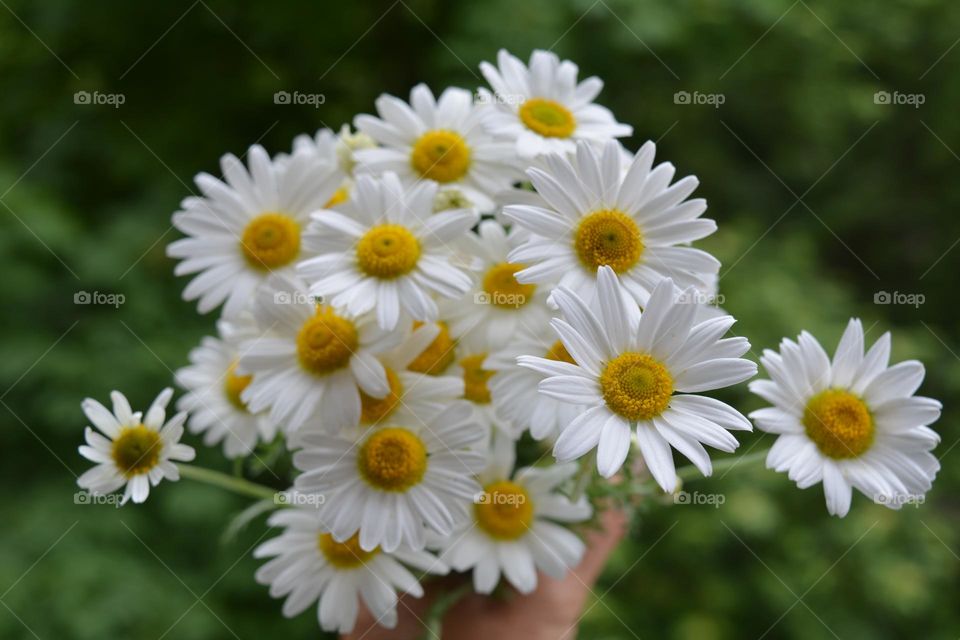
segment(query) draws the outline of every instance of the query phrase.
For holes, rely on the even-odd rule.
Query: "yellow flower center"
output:
[[[361,420],[368,424],[375,424],[388,417],[399,404],[403,391],[403,386],[398,376],[392,369],[385,367],[386,375],[389,386],[389,392],[382,398],[375,398],[368,395],[361,390]]]
[[[392,224],[384,224],[372,228],[358,241],[356,252],[359,268],[369,276],[386,279],[394,278],[408,273],[416,267],[421,252],[419,242],[415,236],[405,227]]]
[[[464,395],[466,399],[478,404],[485,404],[491,402],[491,395],[487,383],[495,372],[483,369],[482,365],[488,354],[482,353],[464,357],[458,362],[463,370],[463,375],[465,391]]]
[[[360,474],[370,485],[383,491],[403,492],[420,482],[427,468],[427,450],[421,439],[409,430],[399,427],[392,427],[379,430],[367,438],[360,448],[357,460]]]
[[[433,342],[408,365],[408,370],[429,375],[437,375],[446,370],[455,358],[455,343],[450,334],[448,326],[443,322],[438,322],[439,332]],[[421,326],[421,321],[414,322],[414,328]]]
[[[276,213],[265,213],[251,220],[244,229],[241,240],[241,249],[248,263],[253,267],[264,270],[281,267],[291,262],[298,256],[300,249],[300,227],[296,221],[287,215]]]
[[[353,569],[363,565],[379,553],[379,547],[367,552],[361,548],[359,542],[359,532],[343,542],[338,542],[328,533],[320,533],[318,537],[318,548],[329,563],[339,569]]]
[[[113,441],[111,455],[118,469],[128,478],[148,472],[158,464],[163,446],[162,441],[157,431],[141,424],[133,427],[123,427],[119,434]]]
[[[574,247],[583,266],[592,273],[596,273],[597,267],[605,265],[610,266],[616,273],[623,273],[635,265],[644,251],[641,233],[639,228],[633,219],[619,210],[612,209],[595,211],[585,216],[580,222],[574,235]]]
[[[565,362],[567,363],[576,365],[577,363],[571,356],[562,342],[557,340],[548,350],[545,357],[550,360]]]
[[[532,284],[520,284],[515,277],[516,272],[523,269],[525,265],[513,263],[499,263],[489,269],[483,279],[482,286],[491,304],[503,308],[518,308],[526,304],[532,299],[536,286]]]
[[[862,399],[849,392],[841,389],[827,389],[811,397],[804,410],[802,421],[807,435],[825,456],[836,459],[854,458],[865,452],[873,443],[875,431],[873,417]]]
[[[648,354],[628,352],[616,357],[608,363],[600,377],[600,383],[602,394],[607,405],[612,411],[632,421],[648,420],[661,414],[667,407],[673,392],[673,379],[664,365]]]
[[[329,200],[325,203],[324,208],[327,209],[347,201],[349,196],[349,190],[344,186],[340,186],[334,193]]]
[[[307,320],[299,331],[296,342],[299,361],[302,367],[313,374],[322,375],[347,366],[352,355],[356,350],[359,342],[357,329],[351,321],[336,314],[330,307],[318,307],[316,315]]]
[[[519,107],[519,117],[526,127],[544,137],[551,137],[566,138],[572,135],[576,127],[576,121],[571,111],[561,104],[553,100],[542,98],[530,98]]]
[[[250,383],[252,379],[252,375],[236,375],[237,362],[233,362],[228,369],[225,375],[224,384],[224,391],[227,398],[233,406],[241,410],[246,410],[246,404],[241,398],[241,394]]]
[[[504,480],[486,485],[474,505],[474,511],[478,526],[493,538],[504,540],[513,540],[525,534],[533,521],[533,506],[525,489],[517,483]]]
[[[447,183],[456,181],[463,177],[469,169],[471,158],[470,149],[462,137],[455,132],[447,130],[432,130],[423,134],[414,144],[411,156],[411,164],[414,169],[421,177],[441,183]]]

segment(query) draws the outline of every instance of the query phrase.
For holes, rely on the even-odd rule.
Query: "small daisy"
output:
[[[382,329],[391,330],[398,325],[402,309],[417,321],[436,320],[438,309],[430,294],[436,293],[446,297],[460,297],[471,287],[471,277],[451,262],[452,242],[471,228],[476,222],[476,213],[471,210],[453,210],[434,214],[432,208],[437,186],[431,182],[423,182],[405,191],[395,173],[386,173],[381,178],[359,175],[353,197],[340,206],[340,211],[324,210],[314,213],[304,238],[306,247],[315,256],[300,263],[297,270],[311,284],[310,292],[357,316],[375,309],[378,322]]]
[[[494,400],[494,385],[500,373],[487,362],[491,351],[490,345],[474,333],[457,337],[455,358],[444,374],[462,379],[464,386],[463,398],[468,401],[474,411],[474,418],[482,427],[486,436],[498,430],[514,440],[521,435],[523,427],[515,427],[509,422],[498,417]]]
[[[517,153],[523,157],[532,157],[546,153],[573,153],[577,141],[599,142],[632,135],[632,127],[617,122],[610,110],[593,103],[604,83],[595,76],[577,83],[578,67],[571,61],[562,61],[552,52],[535,50],[531,56],[529,68],[518,59],[504,50],[499,50],[497,67],[485,62],[481,63],[480,69],[494,91],[492,95],[484,89],[480,89],[480,101],[491,105],[486,125],[493,136],[514,141]]]
[[[560,340],[555,340],[552,333],[541,328],[535,329],[524,327],[512,339],[509,345],[499,351],[490,354],[483,365],[496,373],[489,381],[491,399],[497,418],[511,425],[516,434],[528,428],[533,439],[554,441],[561,429],[569,424],[588,407],[562,402],[539,392],[538,386],[543,377],[537,372],[518,365],[517,360],[518,356],[537,354],[550,360],[576,364]]]
[[[503,215],[531,232],[532,238],[510,253],[510,261],[530,265],[516,274],[518,282],[539,284],[557,282],[589,300],[595,294],[597,267],[608,266],[618,274],[623,285],[642,307],[660,280],[668,276],[681,288],[693,287],[706,292],[719,269],[719,262],[707,252],[682,245],[712,234],[716,229],[715,221],[698,217],[707,209],[704,199],[685,200],[699,184],[695,177],[685,177],[669,187],[675,171],[672,165],[664,163],[652,168],[655,148],[652,142],[645,143],[624,173],[621,167],[621,146],[612,140],[603,146],[599,155],[589,146],[580,144],[574,161],[555,155],[546,157],[547,172],[533,167],[528,172],[535,188],[548,206],[518,205],[504,207]]]
[[[553,451],[560,462],[576,459],[597,447],[597,470],[608,479],[620,469],[630,449],[630,430],[635,428],[636,440],[648,469],[662,489],[671,494],[678,482],[671,447],[675,448],[708,477],[712,471],[712,463],[702,443],[730,453],[739,445],[729,430],[751,430],[751,424],[744,416],[724,403],[695,393],[734,385],[756,375],[756,364],[740,357],[750,348],[745,337],[720,339],[735,321],[729,315],[693,324],[698,305],[675,300],[678,293],[670,279],[664,279],[654,291],[643,313],[625,293],[611,267],[599,268],[597,315],[582,298],[563,286],[553,294],[564,318],[551,321],[568,353],[577,364],[531,356],[519,357],[518,363],[548,376],[540,385],[540,392],[564,402],[590,407],[562,430]]]
[[[381,547],[390,553],[403,544],[416,549],[424,548],[426,531],[431,531],[442,536],[449,535],[454,526],[468,517],[467,507],[480,488],[474,478],[485,462],[484,454],[466,449],[477,446],[484,433],[472,420],[470,406],[458,400],[429,420],[403,424],[389,423],[367,429],[356,437],[309,434],[302,438],[303,449],[294,455],[294,465],[303,472],[296,480],[296,489],[302,493],[324,495],[321,515],[329,525],[334,540],[344,542],[359,532],[359,546],[366,551]]]
[[[211,447],[222,441],[225,454],[229,459],[248,455],[259,442],[271,442],[277,433],[277,427],[265,413],[252,414],[240,395],[250,383],[252,376],[237,374],[241,342],[257,337],[255,327],[232,325],[224,320],[217,324],[220,337],[204,337],[200,345],[189,353],[191,365],[176,371],[176,380],[188,393],[178,401],[178,409],[190,413],[187,425],[193,434],[204,433],[204,444]]]
[[[444,304],[444,317],[454,335],[477,334],[480,340],[490,345],[492,349],[503,348],[522,327],[542,328],[549,319],[549,310],[546,304],[548,289],[534,284],[519,284],[514,275],[526,266],[512,262],[507,258],[512,248],[516,248],[527,234],[516,227],[509,233],[495,220],[486,220],[479,225],[478,234],[468,233],[461,240],[467,253],[478,258],[479,282],[465,298]]]
[[[487,133],[482,121],[487,111],[473,104],[473,97],[469,91],[452,87],[445,89],[437,101],[427,85],[419,84],[411,92],[409,105],[400,99],[389,95],[381,95],[376,102],[379,118],[369,115],[360,115],[355,118],[356,128],[382,144],[381,148],[362,150],[355,153],[361,169],[377,174],[387,171],[395,172],[408,186],[420,180],[433,180],[445,188],[455,187],[471,205],[484,212],[494,208],[493,196],[520,177],[514,161],[513,145],[506,142],[496,141]]]
[[[313,137],[303,134],[296,137],[293,144],[294,153],[305,152],[314,155],[320,162],[334,167],[334,176],[340,186],[322,208],[331,208],[347,200],[352,192],[354,171],[357,165],[356,154],[359,150],[377,148],[377,143],[371,137],[361,132],[352,132],[349,125],[343,125],[337,134],[327,128],[320,129]]]
[[[174,392],[171,388],[166,388],[156,398],[143,419],[141,412],[133,413],[125,396],[116,390],[111,393],[113,408],[112,412],[95,400],[88,398],[82,402],[82,409],[89,420],[104,436],[88,426],[85,431],[86,445],[78,447],[80,454],[97,465],[79,477],[77,485],[95,495],[106,495],[126,485],[121,504],[131,499],[136,503],[143,503],[148,497],[150,486],[156,486],[164,478],[174,481],[179,479],[179,472],[173,461],[190,461],[196,456],[193,447],[179,443],[187,413],[181,412],[165,422],[165,409]]]
[[[365,550],[360,547],[356,535],[343,542],[338,542],[328,533],[316,509],[290,508],[274,513],[267,522],[272,527],[283,527],[283,533],[259,546],[254,552],[255,558],[272,558],[256,572],[256,581],[270,587],[270,596],[285,599],[282,611],[284,616],[290,618],[298,615],[316,602],[319,622],[323,631],[347,633],[353,630],[361,600],[380,626],[392,628],[397,624],[398,592],[422,598],[423,590],[417,578],[405,565],[427,573],[444,575],[448,572],[447,566],[429,553],[401,547],[389,554],[377,548]]]
[[[572,477],[578,471],[575,464],[557,465],[546,468],[523,468],[513,475],[514,459],[514,443],[506,439],[495,439],[496,443],[491,462],[479,477],[483,489],[474,499],[472,521],[463,524],[450,535],[439,541],[442,549],[440,557],[458,571],[473,570],[473,584],[477,593],[490,594],[499,581],[502,572],[507,581],[523,594],[536,590],[539,571],[557,580],[562,579],[570,569],[579,564],[585,549],[584,543],[571,531],[558,523],[582,522],[590,517],[592,509],[584,496],[575,503],[556,491],[557,487]]]
[[[406,368],[411,371],[435,376],[444,374],[456,360],[456,342],[451,334],[448,324],[442,320],[431,324],[436,328],[436,336],[432,342],[409,362]],[[414,322],[415,330],[424,323]]]
[[[784,338],[779,353],[766,349],[761,361],[771,379],[754,381],[749,389],[775,406],[751,412],[750,416],[761,430],[779,435],[767,458],[767,467],[785,473],[803,489],[822,482],[828,511],[843,518],[850,508],[852,488],[893,509],[909,501],[922,501],[941,465],[930,452],[939,442],[941,437],[928,427],[940,417],[941,403],[934,399],[914,395],[925,375],[924,366],[914,359],[889,366],[890,334],[886,333],[864,354],[864,334],[860,320],[851,318],[831,362],[819,341],[804,330],[796,342]]]
[[[198,311],[206,313],[225,302],[224,317],[233,317],[246,308],[259,285],[272,273],[290,272],[301,255],[301,235],[310,213],[329,201],[339,186],[331,166],[306,153],[296,153],[282,162],[272,162],[264,149],[256,145],[249,149],[249,171],[236,156],[227,154],[220,160],[225,183],[206,173],[200,174],[194,179],[204,197],[187,197],[182,204],[182,210],[174,214],[172,224],[189,237],[172,242],[166,250],[170,257],[182,260],[175,269],[175,275],[197,274],[182,293],[185,300],[198,300]]]
[[[269,410],[269,419],[292,435],[310,423],[310,427],[332,433],[357,426],[362,414],[361,392],[375,398],[384,398],[390,390],[386,372],[376,355],[394,347],[402,335],[384,333],[369,316],[359,317],[319,304],[309,297],[304,284],[298,280],[275,276],[260,290],[255,307],[255,316],[262,335],[242,344],[237,375],[251,375],[252,379],[239,396],[254,414]]]

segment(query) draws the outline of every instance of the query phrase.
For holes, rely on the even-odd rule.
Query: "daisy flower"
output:
[[[463,524],[440,542],[442,550],[440,557],[458,571],[473,570],[473,582],[476,593],[490,594],[499,581],[501,573],[519,592],[526,594],[536,590],[539,571],[557,580],[562,579],[571,568],[579,564],[585,549],[584,543],[571,531],[558,523],[580,522],[590,518],[592,509],[584,496],[574,503],[555,489],[578,471],[575,464],[557,465],[546,468],[523,468],[513,475],[514,459],[514,442],[503,438],[497,440],[491,461],[479,477],[483,488],[474,500],[472,521]]]
[[[711,235],[716,229],[716,222],[698,217],[707,209],[704,199],[685,200],[699,184],[695,177],[685,177],[669,187],[675,171],[672,165],[664,163],[652,168],[655,146],[648,141],[633,158],[626,172],[621,169],[621,145],[611,140],[599,152],[581,143],[572,162],[556,154],[545,158],[548,171],[532,168],[527,173],[548,207],[525,204],[508,206],[502,211],[505,217],[531,232],[531,238],[508,255],[511,261],[530,265],[516,274],[518,282],[537,284],[556,282],[589,299],[595,294],[597,267],[606,266],[614,270],[629,293],[643,306],[659,280],[669,276],[679,287],[708,290],[719,267],[719,262],[707,252],[681,245]]]
[[[492,348],[474,332],[463,336],[456,336],[455,358],[444,374],[456,377],[463,381],[463,397],[470,405],[474,412],[474,419],[482,426],[485,436],[497,430],[515,440],[521,435],[523,427],[516,427],[498,417],[494,400],[494,385],[501,372],[492,368],[488,360]]]
[[[252,376],[237,374],[241,342],[258,337],[251,319],[242,326],[224,321],[218,322],[219,337],[206,337],[189,354],[190,365],[177,371],[175,375],[178,384],[188,392],[178,400],[177,408],[190,414],[187,425],[193,434],[204,434],[204,445],[213,446],[222,442],[225,455],[231,459],[249,454],[259,442],[271,442],[277,433],[277,427],[265,413],[252,414],[240,395],[250,383]]]
[[[143,418],[141,412],[133,412],[126,397],[118,391],[111,392],[113,408],[112,412],[95,400],[86,398],[81,405],[86,416],[101,434],[88,426],[85,431],[86,445],[79,446],[79,454],[97,464],[78,478],[78,486],[95,495],[105,495],[125,486],[121,504],[131,499],[136,503],[143,503],[148,497],[150,486],[156,486],[164,478],[174,481],[179,479],[179,472],[173,461],[190,461],[196,456],[193,447],[179,443],[187,413],[180,412],[165,422],[165,410],[174,391],[170,388],[166,388],[157,396]]]
[[[377,142],[363,132],[353,132],[346,123],[336,134],[328,128],[319,129],[313,137],[303,134],[295,137],[293,147],[294,153],[303,152],[314,155],[319,162],[332,166],[339,186],[323,208],[331,208],[347,200],[352,192],[354,171],[357,165],[356,154],[359,150],[377,148]]]
[[[475,334],[492,348],[501,348],[523,327],[538,328],[544,326],[549,318],[549,311],[546,305],[547,288],[518,282],[514,275],[526,266],[512,262],[507,258],[512,248],[516,248],[527,234],[515,227],[509,233],[495,220],[486,220],[479,225],[478,234],[468,233],[461,240],[466,251],[477,258],[476,266],[479,271],[479,284],[463,299],[445,304],[444,318],[455,335]]]
[[[359,317],[315,302],[299,280],[275,276],[269,280],[258,295],[254,313],[262,336],[243,343],[236,373],[253,377],[239,397],[255,415],[269,409],[269,419],[284,428],[288,434],[294,434],[309,423],[330,433],[357,426],[362,414],[361,392],[375,398],[384,398],[390,390],[386,372],[376,355],[394,347],[402,335],[382,332],[370,316]]]
[[[431,324],[436,330],[436,336],[432,342],[410,361],[407,365],[408,370],[429,375],[443,375],[456,359],[456,342],[451,333],[448,324],[442,320]],[[415,330],[424,323],[414,322]]]
[[[305,153],[296,153],[284,162],[272,162],[263,147],[255,145],[249,149],[249,171],[236,156],[228,154],[220,159],[225,182],[205,173],[198,174],[195,181],[203,196],[186,198],[173,218],[173,225],[189,237],[172,242],[166,249],[170,257],[182,260],[175,269],[175,275],[197,274],[182,293],[185,300],[198,300],[198,311],[206,313],[225,302],[224,317],[234,317],[247,307],[257,288],[272,273],[290,272],[301,255],[301,235],[310,213],[328,202],[338,186],[332,167]]]
[[[463,401],[455,401],[430,420],[401,424],[391,422],[364,430],[358,437],[309,434],[302,438],[303,449],[294,455],[294,465],[303,472],[295,479],[298,492],[325,496],[320,514],[329,525],[334,540],[343,543],[359,532],[358,545],[367,552],[379,547],[390,553],[405,544],[415,549],[424,549],[426,531],[431,531],[442,536],[449,535],[455,525],[466,518],[470,500],[481,489],[473,477],[484,465],[485,455],[467,448],[477,446],[484,433],[471,419],[471,408]]]
[[[549,360],[576,364],[561,342],[555,339],[551,332],[539,328],[523,327],[506,347],[489,355],[483,365],[496,373],[489,381],[491,400],[497,419],[510,424],[516,434],[528,428],[532,437],[537,440],[554,440],[561,429],[569,424],[587,408],[580,405],[566,403],[540,393],[537,387],[543,376],[535,371],[517,364],[517,358],[522,355],[539,355]]]
[[[632,127],[617,122],[609,110],[593,102],[603,87],[603,82],[595,76],[577,83],[578,67],[571,61],[562,61],[552,52],[536,50],[532,53],[529,67],[505,50],[499,50],[496,67],[484,61],[479,68],[495,93],[480,89],[480,101],[489,105],[491,113],[485,123],[491,134],[514,142],[518,154],[522,157],[532,157],[546,153],[573,153],[577,141],[601,142],[615,138],[632,135]]]
[[[361,600],[382,627],[392,628],[397,624],[398,592],[422,598],[423,590],[418,580],[405,565],[427,573],[443,575],[448,572],[447,566],[429,553],[401,547],[388,554],[377,548],[365,550],[360,547],[356,535],[343,542],[338,542],[328,533],[316,509],[290,508],[273,513],[268,521],[269,526],[283,528],[283,533],[259,546],[254,552],[255,558],[272,558],[256,572],[256,581],[270,587],[270,596],[285,599],[282,612],[288,618],[298,615],[316,602],[319,622],[323,631],[347,633],[353,630]]]
[[[554,456],[562,462],[577,458],[597,447],[597,470],[608,479],[620,469],[630,449],[632,428],[646,465],[664,492],[674,492],[677,480],[671,447],[675,448],[708,477],[713,468],[703,444],[731,453],[739,444],[729,430],[751,430],[751,423],[734,409],[718,400],[695,394],[736,384],[756,375],[756,364],[740,357],[750,348],[745,337],[720,339],[735,321],[729,315],[693,324],[698,305],[677,301],[678,293],[670,279],[664,279],[654,291],[642,315],[636,303],[627,296],[611,267],[601,267],[598,274],[598,316],[582,298],[563,286],[553,294],[564,317],[551,323],[576,364],[524,355],[517,362],[547,376],[540,384],[540,392],[561,401],[590,407],[563,429],[554,446]]]
[[[396,174],[386,173],[380,178],[364,175],[358,177],[354,197],[340,205],[340,211],[324,210],[314,213],[304,238],[305,245],[315,256],[300,263],[297,270],[311,284],[310,292],[357,316],[375,309],[378,322],[382,329],[391,330],[397,326],[402,310],[416,320],[431,321],[436,319],[438,311],[431,294],[452,297],[462,296],[471,286],[471,277],[451,262],[449,255],[452,241],[469,230],[476,223],[476,213],[471,210],[455,210],[434,214],[432,208],[437,186],[431,182],[421,182],[407,191],[403,188]]]
[[[437,99],[426,85],[420,83],[410,92],[410,105],[393,96],[381,95],[375,103],[380,118],[370,115],[360,115],[355,118],[355,127],[384,146],[377,148],[360,150],[355,154],[361,169],[377,174],[387,171],[395,172],[408,185],[423,180],[431,180],[446,188],[455,188],[474,206],[483,212],[494,208],[493,195],[510,185],[519,176],[511,143],[494,140],[486,131],[482,121],[486,110],[474,105],[472,94],[464,89],[449,87]]]
[[[927,426],[940,418],[941,402],[930,398],[914,396],[925,375],[923,364],[912,359],[889,367],[890,333],[884,333],[864,355],[864,334],[860,320],[851,318],[831,362],[818,340],[804,330],[795,342],[784,338],[777,353],[767,349],[760,360],[771,379],[751,382],[750,390],[773,405],[749,414],[761,430],[779,435],[767,458],[767,467],[785,473],[803,489],[822,482],[828,513],[842,517],[848,512],[854,487],[878,503],[896,509],[906,502],[922,500],[941,465],[930,452],[939,442],[939,436]]]

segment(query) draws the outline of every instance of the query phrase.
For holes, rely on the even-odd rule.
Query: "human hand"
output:
[[[515,638],[527,640],[572,640],[576,636],[578,624],[589,595],[610,554],[625,534],[627,519],[623,511],[607,510],[600,514],[601,530],[590,530],[585,533],[586,552],[580,564],[559,581],[539,573],[538,588],[530,594],[524,595],[514,592],[502,599],[471,593],[461,599],[447,611],[443,618],[442,629],[443,637],[459,640],[511,640]],[[425,636],[424,622],[435,599],[463,584],[465,576],[451,576],[428,584],[424,598],[401,597],[398,606],[398,624],[393,630],[377,626],[371,614],[362,608],[354,633],[343,636],[343,640],[412,640]]]

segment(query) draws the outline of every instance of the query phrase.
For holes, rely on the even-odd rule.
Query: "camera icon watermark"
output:
[[[117,493],[105,494],[96,494],[85,491],[79,491],[73,494],[73,501],[75,505],[80,505],[84,506],[93,505],[109,505],[118,508],[122,505],[122,495]]]
[[[92,105],[97,106],[104,105],[118,108],[125,103],[126,99],[125,95],[121,93],[104,93],[97,91],[90,92],[83,90],[74,93],[73,98],[74,105]]]
[[[676,304],[693,304],[700,305],[719,306],[725,304],[725,295],[718,293],[714,294],[693,289],[690,289],[679,294],[675,300]]]
[[[527,296],[520,293],[505,293],[497,291],[492,293],[483,291],[474,293],[474,304],[481,305],[495,305],[501,307],[509,307],[518,308],[526,304],[527,300]]]
[[[925,494],[894,493],[890,495],[879,494],[874,497],[874,503],[879,505],[898,508],[907,505],[911,505],[918,507],[925,503]]]
[[[317,508],[326,503],[326,496],[321,493],[305,493],[293,490],[281,491],[274,494],[273,501],[275,505],[286,507],[308,507]]]
[[[73,300],[74,304],[79,305],[106,305],[118,308],[125,303],[125,295],[121,293],[107,293],[96,291],[90,292],[82,290],[74,293]]]
[[[679,91],[674,93],[673,100],[675,105],[703,105],[712,106],[718,108],[725,103],[726,99],[724,93],[704,93],[697,91],[690,92],[686,91]]]
[[[482,491],[474,495],[473,502],[477,505],[518,506],[526,503],[527,496],[519,493],[505,493],[497,491],[492,492]]]
[[[487,92],[478,92],[474,92],[474,103],[478,105],[499,105],[518,106],[524,102],[527,98],[522,94],[506,94]]]
[[[311,106],[316,109],[325,103],[325,94],[319,93],[305,93],[298,91],[289,92],[287,91],[278,91],[274,93],[273,100],[274,104],[279,105],[306,105]]]
[[[907,293],[896,291],[891,292],[883,291],[874,292],[874,304],[881,305],[908,305],[917,308],[925,303],[925,295],[921,293]]]
[[[925,94],[921,93],[902,93],[898,91],[889,92],[889,91],[882,90],[874,93],[874,104],[880,105],[911,106],[917,109],[926,102]]]
[[[717,509],[726,502],[726,498],[724,494],[716,493],[702,493],[698,491],[690,492],[681,490],[673,495],[673,501],[675,505],[705,505],[712,506]]]

